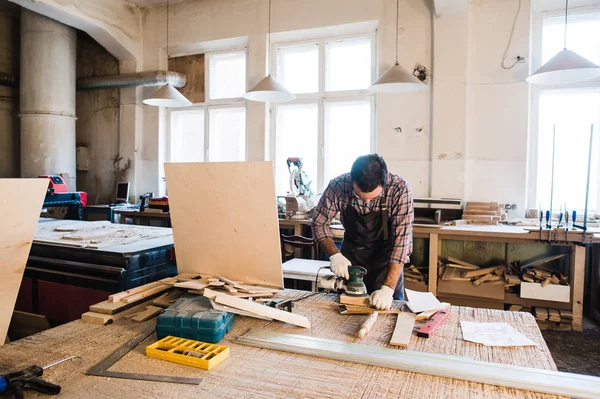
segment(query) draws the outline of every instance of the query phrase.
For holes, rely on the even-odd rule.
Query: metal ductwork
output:
[[[174,87],[183,87],[186,83],[186,75],[180,73],[169,71],[151,71],[137,73],[107,76],[84,78],[78,78],[76,86],[77,90],[85,90],[106,89],[145,86],[160,86],[168,84]]]
[[[8,73],[0,72],[0,86],[17,87],[18,87],[18,79],[13,76],[13,75]]]

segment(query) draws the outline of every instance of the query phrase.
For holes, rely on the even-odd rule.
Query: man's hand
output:
[[[332,272],[337,275],[347,280],[349,277],[348,267],[351,266],[351,262],[344,256],[340,252],[330,256],[330,267]]]
[[[393,298],[394,290],[387,285],[383,285],[380,289],[373,292],[370,297],[370,304],[375,307],[379,310],[387,310],[391,309]]]

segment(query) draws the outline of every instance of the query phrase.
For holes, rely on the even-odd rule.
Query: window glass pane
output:
[[[597,209],[598,178],[599,158],[600,154],[598,150],[600,142],[598,128],[600,121],[600,92],[588,90],[570,91],[553,90],[540,94],[539,117],[537,179],[537,198],[543,210],[548,210],[550,202],[552,163],[552,147],[553,125],[556,124],[556,142],[554,175],[553,206],[556,213],[559,209],[561,204],[565,204],[569,210],[577,209],[582,210],[585,204],[585,197],[589,143],[590,124],[595,124],[594,140],[592,157],[590,194],[589,199],[590,209]]]
[[[281,47],[277,49],[277,80],[287,88],[291,93],[313,93],[318,91],[319,65],[318,45],[314,44],[297,46]]]
[[[204,161],[204,109],[200,110],[171,112],[170,141],[170,162],[200,162]]]
[[[246,92],[246,52],[236,52],[232,53],[215,54],[209,55],[209,99],[235,98],[240,97]]]
[[[231,161],[244,161],[246,158],[246,111],[245,107],[237,107],[235,108],[213,108],[209,110],[209,131],[210,136],[209,141],[209,160],[222,162]]]
[[[600,13],[587,13],[583,14],[573,14],[569,15],[567,37],[567,48],[597,64],[600,63]],[[546,62],[564,48],[564,16],[557,16],[544,19],[543,27],[542,46],[542,64]]]
[[[324,166],[325,178],[324,187],[328,184],[330,180],[344,173],[350,172],[352,164],[358,156],[370,153],[371,121],[371,104],[367,101],[347,101],[343,102],[325,102],[324,107],[325,129],[325,143]]]
[[[348,90],[365,89],[371,85],[371,68],[372,64],[371,51],[371,40],[368,38],[361,38],[327,42],[326,45],[326,68],[325,91],[339,91]]]
[[[286,195],[290,188],[290,174],[287,168],[286,160],[290,157],[303,157],[303,169],[312,181],[311,188],[313,192],[317,193],[317,178],[318,124],[318,109],[316,104],[293,104],[291,105],[280,105],[276,107],[276,155],[275,159],[276,189],[278,195]]]

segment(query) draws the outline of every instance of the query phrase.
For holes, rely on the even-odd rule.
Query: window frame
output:
[[[529,130],[529,143],[527,163],[527,198],[526,203],[528,208],[538,208],[540,203],[537,193],[539,126],[540,97],[544,92],[557,91],[582,92],[588,90],[600,90],[600,79],[569,84],[557,85],[530,85]],[[530,73],[536,71],[542,64],[543,23],[545,19],[564,16],[564,9],[560,10],[539,11],[532,16],[531,31],[532,32],[531,43]],[[579,7],[569,10],[569,16],[594,13],[600,13],[600,5],[598,6],[591,6]],[[588,204],[588,213],[600,210],[600,184],[598,190],[598,204]],[[600,126],[595,126],[594,145],[600,145]],[[583,209],[577,209],[578,214],[583,215]],[[587,159],[587,147],[584,152]],[[587,174],[587,170],[580,172]]]
[[[210,57],[214,55],[243,52],[246,58],[245,79],[245,91],[247,91],[248,83],[248,51],[247,47],[204,52],[205,77],[205,101],[201,103],[196,103],[189,107],[183,108],[178,108],[166,107],[166,113],[167,133],[165,162],[171,162],[171,141],[172,114],[199,111],[204,111],[204,137],[203,162],[212,162],[209,156],[210,144],[210,111],[213,109],[236,108],[244,108],[246,113],[246,130],[244,134],[245,142],[245,148],[244,161],[248,160],[248,108],[245,100],[241,97],[218,99],[210,99],[209,91],[210,79]]]
[[[317,161],[317,171],[308,171],[309,175],[315,175],[319,185],[313,188],[313,193],[322,193],[325,188],[325,166],[324,162],[325,146],[325,109],[324,104],[327,102],[366,101],[370,102],[371,117],[370,132],[370,153],[374,152],[377,146],[376,128],[377,124],[377,98],[375,93],[370,93],[365,89],[338,91],[325,91],[326,67],[326,46],[327,42],[369,38],[371,42],[371,83],[377,75],[378,55],[377,30],[365,32],[335,36],[328,36],[304,40],[281,41],[273,42],[270,51],[272,55],[270,62],[270,69],[274,78],[277,79],[278,67],[278,48],[283,47],[298,46],[314,44],[318,45],[319,72],[318,93],[298,93],[295,100],[280,104],[270,104],[269,109],[270,120],[269,151],[270,160],[277,162],[277,107],[287,105],[316,103],[318,112],[318,136]]]

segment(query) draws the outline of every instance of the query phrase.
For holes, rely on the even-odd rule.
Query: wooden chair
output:
[[[319,247],[316,239],[312,237],[306,237],[298,235],[289,235],[281,234],[281,239],[282,259],[283,263],[293,257],[295,253],[295,249],[300,249],[311,248],[311,259],[319,259]],[[292,247],[292,252],[289,251],[289,247]]]

